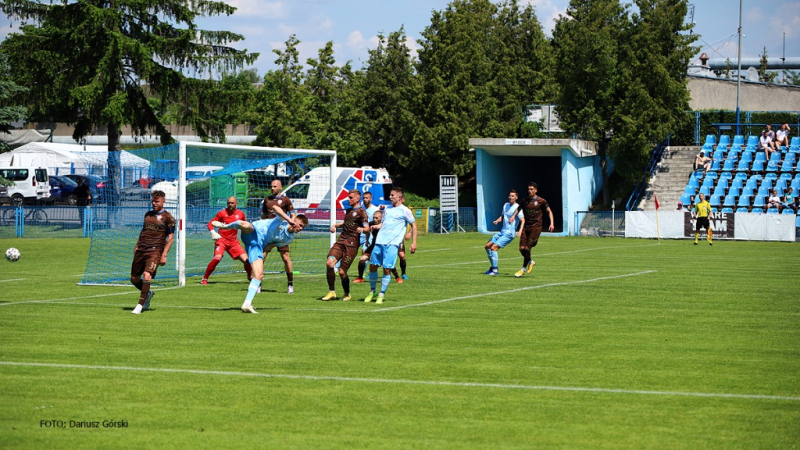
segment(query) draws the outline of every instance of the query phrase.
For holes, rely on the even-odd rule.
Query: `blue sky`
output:
[[[377,45],[377,35],[382,32],[386,35],[404,26],[413,52],[416,48],[421,32],[429,24],[432,11],[445,9],[448,0],[245,0],[232,0],[227,2],[239,9],[233,16],[198,20],[199,27],[206,29],[235,31],[245,36],[245,40],[235,46],[262,54],[254,66],[261,75],[274,68],[275,55],[273,49],[282,49],[290,35],[295,34],[300,41],[300,62],[316,57],[317,51],[329,41],[334,41],[334,55],[338,63],[352,61],[354,67],[359,68],[368,58],[367,50]],[[780,58],[783,53],[783,37],[785,32],[786,57],[800,57],[800,0],[744,0],[742,57],[757,57],[765,46],[771,58]],[[695,34],[702,36],[696,44],[712,58],[730,58],[735,62],[737,54],[737,32],[739,16],[739,0],[691,0],[694,7]],[[523,4],[532,3],[546,32],[550,36],[556,18],[566,10],[569,0],[520,0]],[[0,19],[0,40],[18,26],[3,15]]]

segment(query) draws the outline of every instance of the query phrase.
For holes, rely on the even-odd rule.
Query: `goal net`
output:
[[[330,175],[323,183],[292,184],[315,168],[315,173],[335,173],[336,152],[327,150],[307,150],[190,142],[181,142],[167,146],[125,151],[128,160],[135,158],[135,164],[128,164],[116,155],[106,158],[105,163],[87,168],[91,173],[107,181],[104,191],[89,209],[91,243],[86,269],[80,284],[128,285],[134,248],[143,224],[144,214],[151,209],[151,193],[157,189],[166,193],[165,209],[176,218],[175,240],[166,265],[158,269],[155,283],[165,285],[183,285],[194,276],[199,282],[213,256],[214,244],[207,225],[219,211],[225,208],[227,199],[233,195],[249,221],[260,220],[262,200],[271,194],[270,187],[274,180],[280,180],[286,194],[303,213],[314,217],[312,224],[296,236],[289,248],[294,271],[302,273],[321,273],[325,270],[324,260],[335,236],[328,231],[335,218],[335,211],[319,203],[309,204],[308,198],[326,198],[332,190]],[[225,254],[212,276],[241,272],[245,277],[242,263]],[[265,273],[284,272],[284,263],[276,249],[270,253],[265,261]]]

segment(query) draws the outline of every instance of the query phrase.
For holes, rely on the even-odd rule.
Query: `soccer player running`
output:
[[[547,210],[549,217],[549,227],[548,229],[551,233],[554,229],[553,220],[553,214],[546,200],[538,196],[538,184],[534,182],[528,182],[528,196],[520,205],[522,209],[523,213],[524,226],[521,231],[520,238],[519,250],[523,258],[523,266],[515,275],[516,279],[522,277],[526,272],[530,274],[535,264],[531,257],[531,249],[537,245],[543,226],[543,216],[542,211]]]
[[[712,240],[712,232],[709,221],[709,216],[711,209],[709,202],[705,198],[704,194],[700,192],[699,197],[700,201],[696,203],[692,211],[692,215],[696,218],[694,245],[698,245],[698,241],[700,229],[704,227],[707,231],[707,238],[709,245],[713,245]]]
[[[369,259],[369,254],[366,250],[370,247],[369,236],[369,230],[360,236],[360,243],[362,247],[362,255],[359,261],[358,268],[358,276],[352,283],[364,283],[363,276],[366,267],[366,263]],[[368,191],[363,193],[362,200],[362,207],[366,213],[369,222],[372,222],[375,212],[380,210],[377,206],[372,204],[372,193]],[[370,226],[375,224],[369,223]]]
[[[155,278],[158,267],[166,265],[166,259],[173,242],[176,221],[170,213],[164,210],[165,196],[164,191],[153,191],[151,200],[152,210],[145,213],[143,226],[136,244],[131,269],[131,283],[141,291],[139,301],[132,311],[133,314],[139,314],[143,311],[149,309],[151,300],[155,293],[151,289],[151,280]]]
[[[503,248],[513,241],[515,235],[520,236],[524,227],[525,221],[523,212],[521,211],[517,202],[518,196],[517,191],[512,189],[509,193],[508,198],[508,202],[504,204],[502,212],[500,217],[492,222],[496,225],[502,221],[502,226],[501,231],[495,234],[485,245],[485,249],[491,265],[489,269],[485,273],[485,275],[498,276],[498,249]],[[521,222],[520,230],[517,233],[517,219],[519,218]]]
[[[342,232],[337,242],[333,244],[327,256],[326,265],[326,275],[330,292],[319,300],[328,301],[338,299],[335,292],[335,268],[338,264],[338,270],[344,293],[343,301],[351,301],[350,290],[350,283],[347,272],[358,252],[359,237],[368,227],[368,219],[367,214],[362,207],[358,206],[362,195],[358,189],[349,190],[348,201],[350,208],[346,210],[344,221],[331,226],[330,232],[335,233],[337,228],[342,228]]]
[[[289,215],[293,220],[296,216],[293,205],[290,199],[282,193],[282,185],[281,181],[276,179],[272,181],[270,186],[272,194],[265,199],[262,205],[262,219],[268,219],[275,218],[279,211]],[[291,259],[288,245],[284,246],[278,246],[278,250],[283,261],[287,280],[287,294],[294,294],[293,283],[293,265]],[[275,246],[273,245],[267,247],[263,256],[265,260],[268,254]]]
[[[237,208],[238,202],[234,196],[227,198],[227,204],[226,208],[219,211],[208,223],[207,227],[211,234],[212,239],[215,240],[214,255],[207,267],[201,283],[203,285],[208,285],[208,279],[222,259],[226,251],[231,258],[242,262],[249,281],[252,275],[252,270],[246,253],[239,242],[236,230],[222,230],[218,233],[214,231],[213,222],[221,222],[225,224],[231,223],[238,220],[246,220],[245,213]]]
[[[375,303],[383,303],[385,295],[391,280],[391,270],[395,264],[400,244],[403,242],[407,227],[411,225],[412,242],[410,248],[412,254],[416,252],[417,242],[417,228],[414,216],[411,210],[403,204],[404,200],[403,188],[395,187],[391,190],[390,196],[391,208],[385,209],[382,223],[374,225],[370,228],[380,230],[376,238],[375,247],[371,255],[369,276],[371,291],[363,301],[372,302],[377,286],[377,266],[383,266],[383,275],[381,281],[381,289]]]
[[[246,221],[237,221],[227,224],[213,220],[212,225],[220,230],[237,229],[242,230],[242,237],[252,269],[252,278],[249,285],[247,294],[241,310],[246,313],[258,314],[252,304],[252,300],[260,289],[264,271],[264,248],[269,245],[286,246],[294,239],[295,234],[303,230],[309,224],[307,219],[303,214],[295,216],[294,220],[284,222],[277,217],[276,218],[259,220],[251,223]]]

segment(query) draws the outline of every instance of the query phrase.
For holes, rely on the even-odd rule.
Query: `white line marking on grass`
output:
[[[0,303],[0,306],[10,306],[22,304],[45,303],[63,302],[70,300],[78,300],[92,298],[98,298],[125,295],[131,295],[136,293],[136,291],[127,291],[125,292],[112,293],[104,294],[100,294],[88,296],[73,297],[43,300],[22,301],[5,303]],[[158,292],[159,291],[177,289],[181,288],[176,286],[177,287],[160,288],[154,291]]]
[[[202,375],[289,379],[319,381],[354,382],[459,387],[537,390],[615,394],[626,394],[672,396],[769,400],[800,401],[800,397],[772,395],[690,392],[641,390],[585,387],[572,387],[491,383],[390,379],[325,376],[282,374],[186,369],[158,368],[115,366],[105,366],[25,362],[0,361],[0,365],[6,366],[37,367],[45,367],[63,369],[79,369],[142,372],[167,373]]]
[[[444,248],[440,249],[435,249],[421,250],[417,250],[415,253],[437,252],[442,251],[446,251],[453,250],[450,248]]]
[[[623,248],[656,246],[660,244],[649,244],[647,245],[630,245],[622,246],[600,247],[587,249],[583,249],[559,252],[535,254],[531,257],[537,258],[543,256],[551,256],[585,252],[601,250],[618,249]],[[414,265],[414,268],[425,268],[438,267],[453,266],[477,264],[484,264],[488,262],[485,258],[479,261],[463,262],[446,264],[424,265]],[[519,258],[521,257],[507,257],[499,259],[504,261]]]
[[[548,287],[561,286],[594,282],[628,277],[641,275],[658,272],[655,270],[648,270],[634,273],[612,276],[573,281],[546,284],[542,285],[530,286],[508,290],[469,295],[415,304],[404,305],[400,306],[384,308],[373,310],[373,312],[381,312],[413,307],[425,306],[459,300],[466,299],[517,292]]]
[[[22,278],[24,279],[14,279],[4,280],[0,280],[0,283],[5,282],[6,282],[23,281],[27,279]]]

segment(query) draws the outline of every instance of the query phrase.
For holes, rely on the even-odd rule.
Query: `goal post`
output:
[[[113,192],[107,192],[103,203],[93,206],[92,239],[86,269],[80,284],[127,285],[130,277],[130,263],[145,213],[151,209],[150,200],[152,191],[160,190],[166,193],[165,209],[176,218],[175,239],[166,266],[159,268],[155,281],[159,284],[185,286],[187,278],[202,276],[213,256],[214,243],[207,228],[208,222],[225,207],[227,198],[234,196],[249,222],[260,219],[262,201],[270,194],[270,184],[278,179],[297,210],[314,218],[309,226],[297,236],[290,246],[290,253],[295,271],[302,273],[323,273],[326,254],[337,236],[328,231],[336,219],[336,208],[319,202],[309,203],[309,197],[320,198],[335,192],[336,152],[331,150],[293,149],[181,141],[167,146],[125,151],[138,161],[134,171],[122,166],[120,188]],[[214,275],[243,272],[242,262],[232,260],[226,253],[214,271]],[[329,182],[327,187],[316,184],[311,188],[297,181],[314,168],[316,173],[327,172]],[[272,251],[265,260],[265,273],[284,272],[284,265],[278,251]],[[107,167],[93,166],[90,170],[102,177],[110,173]],[[326,192],[309,192],[313,189]]]

